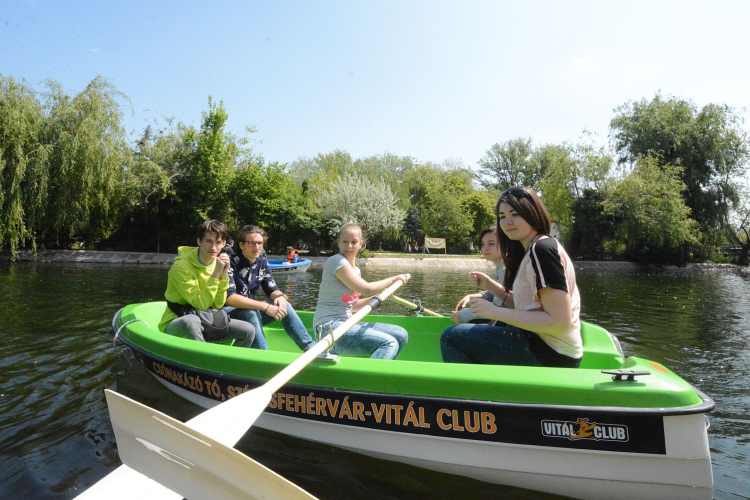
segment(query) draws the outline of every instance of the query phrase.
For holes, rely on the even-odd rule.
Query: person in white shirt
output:
[[[506,323],[507,327],[489,324],[460,324],[449,327],[441,335],[441,351],[445,362],[565,367],[579,367],[583,352],[580,327],[580,298],[572,262],[562,246],[550,236],[551,221],[546,208],[535,192],[529,188],[515,187],[502,192],[496,208],[499,247],[505,267],[502,285],[480,271],[471,273],[481,287],[488,290],[501,300],[500,307],[485,298],[472,297],[468,304],[475,316]]]

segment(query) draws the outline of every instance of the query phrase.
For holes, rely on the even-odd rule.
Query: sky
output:
[[[106,78],[133,103],[123,102],[123,123],[133,138],[139,136],[148,124],[165,128],[167,118],[198,127],[210,97],[223,103],[229,115],[228,131],[244,137],[246,126],[257,127],[255,150],[267,160],[287,163],[336,150],[348,151],[354,159],[388,152],[438,164],[449,159],[474,168],[492,145],[520,137],[532,139],[534,145],[576,143],[585,129],[594,132],[597,145],[607,145],[609,124],[617,108],[629,102],[652,99],[656,93],[690,100],[697,106],[723,103],[743,112],[750,104],[750,29],[750,1],[609,1],[349,0],[313,1],[152,1],[0,0],[0,75],[22,80],[41,91],[45,79],[54,79],[71,95],[82,91],[98,74]]]

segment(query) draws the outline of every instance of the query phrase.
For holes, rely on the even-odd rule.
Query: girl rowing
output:
[[[313,323],[318,340],[332,331],[365,305],[372,296],[399,280],[407,283],[409,275],[401,274],[370,283],[362,278],[360,270],[356,265],[355,259],[364,242],[361,227],[354,223],[347,223],[339,230],[337,241],[339,253],[329,258],[325,263]],[[365,355],[375,359],[395,359],[407,344],[408,334],[404,328],[384,323],[357,323],[343,336],[337,341],[330,352],[341,355],[356,356]]]

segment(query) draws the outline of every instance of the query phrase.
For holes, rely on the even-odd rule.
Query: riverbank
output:
[[[49,250],[35,254],[28,250],[18,252],[18,261],[89,263],[151,265],[171,265],[177,254],[160,253],[72,250]],[[492,264],[479,257],[452,255],[412,256],[408,254],[397,256],[391,254],[386,257],[357,258],[357,264],[361,267],[389,267],[395,270],[403,268],[463,269],[493,268]],[[597,272],[626,272],[659,271],[710,273],[737,273],[750,277],[750,269],[732,264],[696,263],[685,267],[669,266],[647,266],[632,262],[618,261],[574,261],[575,269]],[[322,267],[328,257],[306,257],[313,261],[311,267]],[[6,250],[0,252],[0,261],[11,261],[11,253]],[[273,259],[283,259],[285,256],[268,256]]]

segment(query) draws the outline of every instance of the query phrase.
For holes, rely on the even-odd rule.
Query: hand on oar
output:
[[[443,317],[443,315],[425,308],[420,304],[414,303],[400,297],[393,295],[392,298],[395,301],[412,309],[416,310],[418,313],[423,312],[429,315],[439,317]]]

